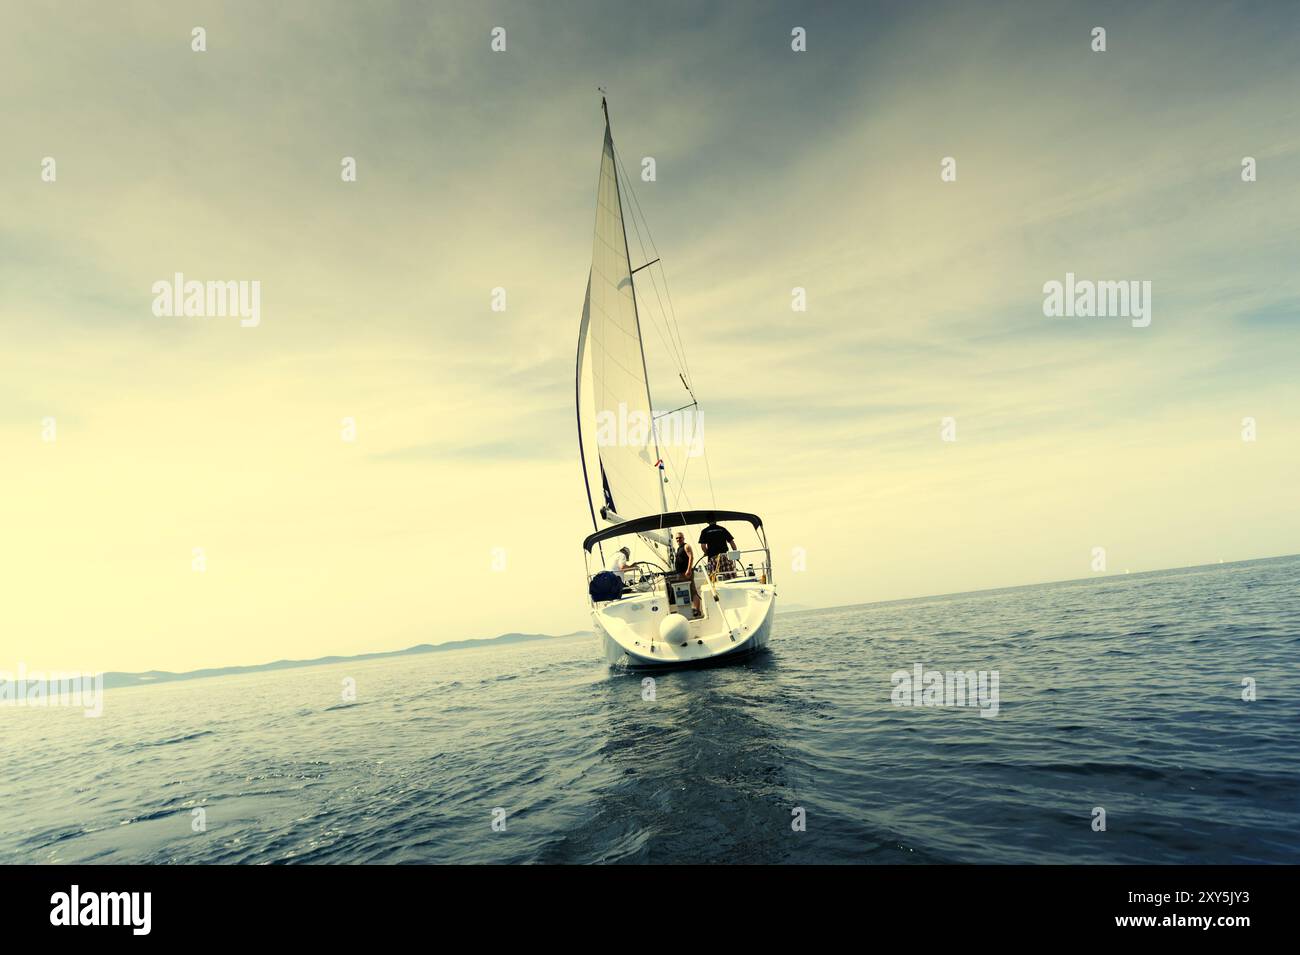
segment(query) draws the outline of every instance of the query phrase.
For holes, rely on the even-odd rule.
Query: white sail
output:
[[[692,665],[708,660],[739,659],[766,647],[772,627],[776,594],[771,575],[771,555],[759,516],[741,511],[690,508],[683,484],[687,464],[673,469],[674,491],[666,493],[661,452],[672,458],[679,438],[670,430],[655,431],[641,322],[643,316],[655,325],[655,312],[641,312],[632,277],[660,260],[646,226],[642,255],[649,260],[634,268],[629,260],[625,211],[633,220],[634,235],[643,241],[635,198],[622,187],[606,109],[592,258],[578,339],[575,391],[580,453],[595,532],[585,538],[588,593],[593,623],[611,663],[637,667]],[[678,567],[672,543],[674,531],[723,521],[748,521],[761,547],[744,550],[739,558],[710,553],[708,565],[699,551],[694,565]],[[691,400],[660,416],[660,422],[685,409],[698,412],[669,299],[666,311],[655,283],[653,296],[664,320],[655,329],[678,365],[677,377]],[[632,564],[618,575],[601,569],[607,566],[605,545],[634,545]],[[704,465],[712,499],[712,478]]]
[[[579,390],[589,382],[590,430],[585,433],[580,393],[579,429],[584,449],[584,467],[594,454],[596,465],[587,472],[589,491],[595,506],[627,519],[663,511],[658,451],[656,446],[646,366],[634,292],[611,134],[607,121],[598,187],[591,270],[579,341]]]

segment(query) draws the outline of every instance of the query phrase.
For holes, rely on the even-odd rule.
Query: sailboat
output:
[[[687,399],[681,407],[658,414],[654,409],[642,323],[646,295],[638,295],[637,276],[660,262],[651,238],[648,251],[636,218],[632,225],[648,261],[633,268],[623,199],[636,200],[620,176],[606,99],[601,95],[604,134],[597,193],[592,261],[579,331],[575,380],[579,449],[593,530],[583,541],[590,612],[608,662],[635,669],[687,666],[741,659],[768,646],[776,605],[770,552],[762,519],[752,512],[717,508],[706,458],[711,507],[691,507],[684,481],[695,448],[675,454],[664,425],[674,416],[702,421],[669,297],[660,336]],[[659,276],[648,272],[656,303],[663,307]],[[737,544],[736,535],[753,538],[753,547]],[[600,504],[593,498],[593,484],[599,490]]]

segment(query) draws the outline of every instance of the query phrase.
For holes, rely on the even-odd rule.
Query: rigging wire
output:
[[[646,218],[634,191],[618,150],[614,149],[614,157],[623,175],[621,181],[627,182],[627,192],[633,202],[630,210],[633,227],[643,258],[649,261],[652,255],[660,265],[660,271],[663,272],[662,258],[655,244]],[[663,274],[664,296],[660,295],[659,282],[652,270],[650,276],[664,324],[672,344],[670,349],[673,353],[679,367],[688,380],[691,376],[679,327],[673,310],[665,273]],[[642,236],[637,220],[638,215],[647,235]],[[665,295],[669,300],[669,307],[665,309],[663,301]],[[674,326],[677,330],[674,339]],[[645,246],[648,239],[649,249]]]
[[[646,218],[633,188],[620,152],[615,145],[613,152],[615,161],[622,172],[621,182],[626,185],[626,193],[632,200],[629,210],[634,232],[644,260],[650,261],[651,256],[659,260],[659,270],[663,272],[664,296],[660,296],[659,285],[653,270],[649,270],[664,327],[668,334],[669,341],[664,342],[684,375],[683,382],[698,411],[698,402],[690,382],[694,381],[685,353],[685,348],[662,261]],[[706,445],[701,447],[712,506],[716,508],[716,499]],[[678,501],[685,493],[685,467],[678,476]],[[645,238],[641,234],[641,228],[637,222],[638,215],[645,228]],[[657,320],[655,326],[662,342],[664,337]],[[675,472],[677,463],[669,457]],[[664,297],[668,300],[668,309],[664,308]],[[667,450],[661,449],[661,454]]]

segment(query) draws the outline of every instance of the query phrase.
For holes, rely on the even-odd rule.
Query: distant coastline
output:
[[[303,660],[282,660],[260,664],[207,668],[182,673],[154,670],[136,673],[110,671],[103,673],[105,689],[149,685],[214,677],[315,666],[343,662],[362,661],[463,649],[490,647],[545,640],[554,640],[577,636],[589,635],[590,631],[576,631],[560,635],[517,633],[509,633],[490,638],[461,639],[440,644],[419,644],[401,650],[373,652],[354,655],[335,655]]]
[[[818,609],[829,609],[827,608],[821,608],[809,605],[794,603],[786,605],[778,603],[776,610],[777,615],[785,613],[795,613],[808,611]]]

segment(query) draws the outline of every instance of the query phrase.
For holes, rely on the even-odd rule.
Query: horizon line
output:
[[[1139,571],[1124,571],[1106,572],[1084,577],[1037,581],[1023,584],[1015,584],[944,593],[923,594],[906,597],[866,601],[859,603],[830,605],[821,607],[808,607],[808,611],[832,610],[866,606],[873,606],[924,600],[992,593],[1036,587],[1075,583],[1092,582],[1114,578],[1135,577],[1248,563],[1281,560],[1300,557],[1300,551],[1268,556],[1227,561],[1222,559],[1210,563],[1157,568]]]
[[[92,676],[144,676],[150,674],[163,674],[170,678],[189,677],[195,679],[234,674],[215,672],[226,670],[252,670],[280,665],[287,669],[406,654],[424,646],[432,650],[456,643],[475,644],[492,642],[512,636],[540,639],[559,639],[592,634],[591,630],[576,630],[560,634],[546,634],[509,631],[490,637],[455,638],[437,643],[418,643],[402,648],[369,651],[353,654],[325,654],[317,658],[299,659],[282,658],[259,663],[214,665],[183,671],[151,669],[142,671],[101,670]],[[1152,569],[1134,572],[1126,571],[1107,572],[1093,576],[1041,581],[943,593],[922,594],[905,597],[821,606],[808,606],[793,613],[819,612],[984,594],[1038,587],[1076,583],[1093,582],[1115,578],[1133,577],[1300,557],[1300,553],[1294,552],[1263,557]],[[160,679],[158,683],[175,682],[175,679]],[[194,677],[206,671],[214,671],[206,676]]]

